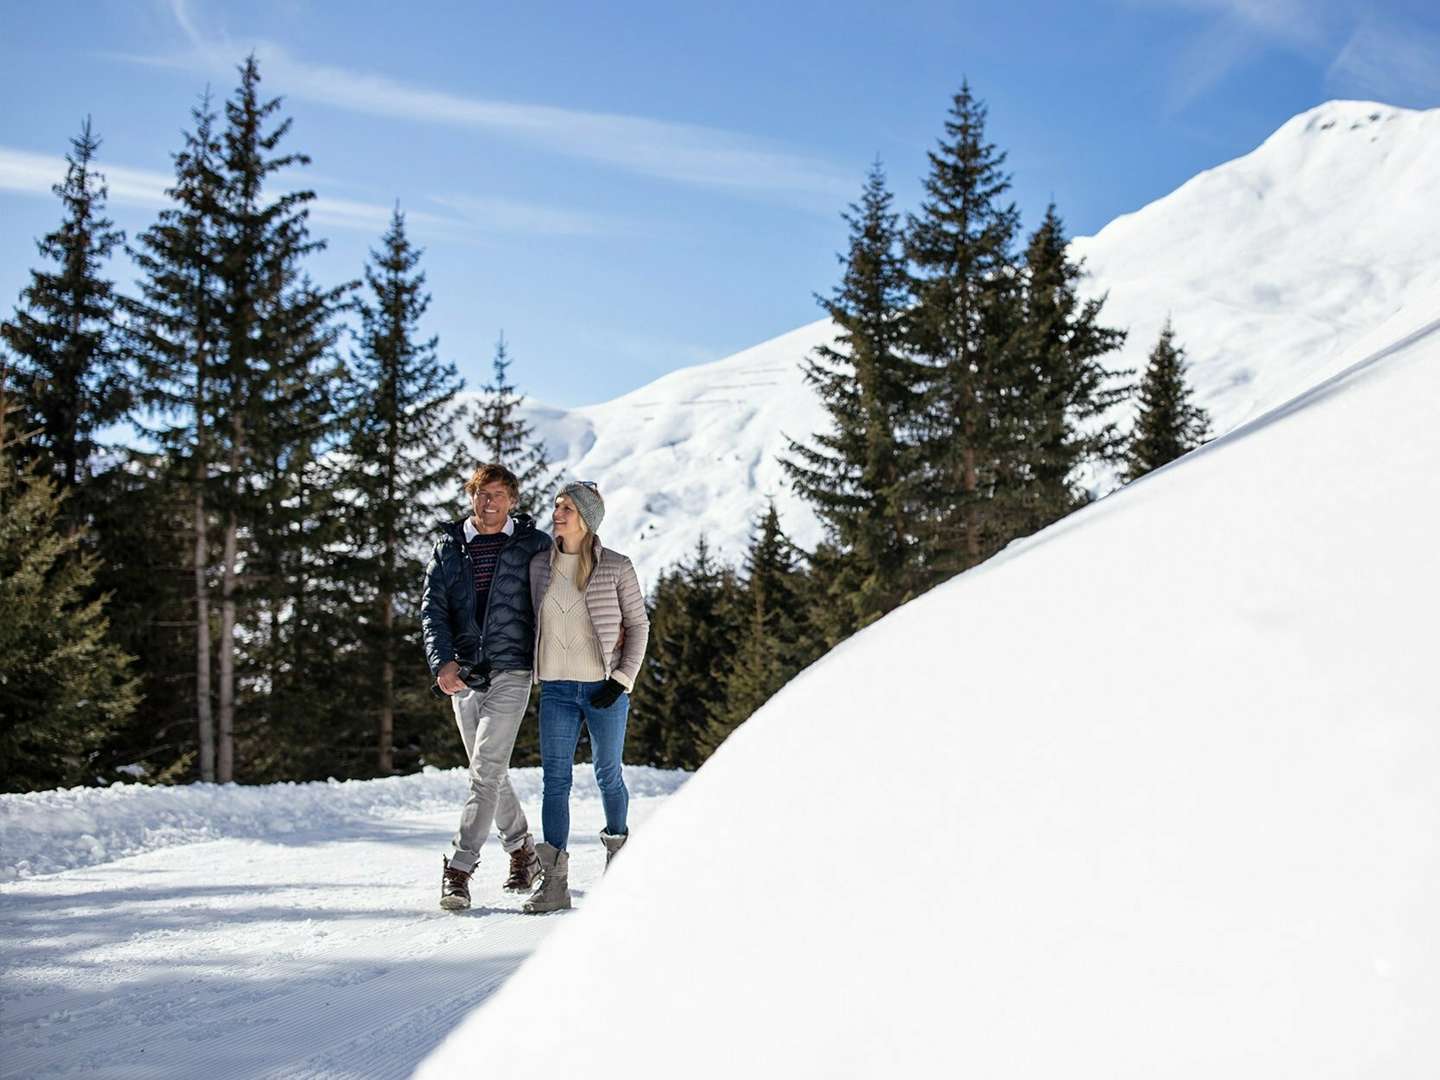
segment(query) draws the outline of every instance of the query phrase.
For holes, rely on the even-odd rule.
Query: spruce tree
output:
[[[1082,471],[1118,461],[1124,443],[1110,414],[1132,391],[1124,380],[1134,372],[1109,372],[1101,361],[1123,344],[1126,332],[1099,324],[1104,297],[1081,301],[1077,290],[1084,268],[1069,259],[1063,223],[1052,203],[1025,252],[1024,322],[1020,344],[1027,362],[1017,389],[1013,414],[1021,424],[1020,437],[1010,443],[1010,455],[999,463],[1006,482],[999,485],[1005,500],[1007,534],[1024,535],[1059,519],[1088,499],[1088,493],[1079,483]]]
[[[690,559],[663,573],[651,593],[649,648],[634,695],[628,751],[637,762],[671,768],[695,769],[705,759],[709,720],[723,700],[725,675],[736,663],[735,648],[743,619],[742,594],[733,570],[716,562],[703,535]]]
[[[129,351],[135,360],[145,409],[143,431],[166,452],[166,478],[188,501],[188,538],[193,610],[193,694],[199,778],[208,782],[216,779],[216,737],[212,698],[211,531],[221,430],[225,418],[219,371],[224,359],[224,297],[220,289],[224,247],[220,229],[224,179],[214,113],[208,91],[192,112],[194,126],[174,160],[175,184],[168,192],[172,205],[162,210],[155,225],[141,234],[131,255],[141,272],[139,298],[129,303]]]
[[[15,452],[23,434],[10,426],[12,407],[8,370],[0,365],[0,613],[0,781],[6,791],[26,791],[94,781],[90,756],[109,731],[124,722],[137,703],[137,684],[128,669],[131,659],[107,640],[106,596],[91,596],[98,560],[81,546],[79,533],[60,522],[65,492],[33,462],[22,467]]]
[[[303,274],[303,259],[325,247],[308,233],[308,207],[315,193],[303,189],[272,196],[265,188],[274,173],[309,162],[307,155],[279,151],[292,122],[272,120],[282,101],[261,99],[259,66],[252,55],[240,68],[240,83],[226,107],[219,159],[222,182],[218,210],[218,295],[221,302],[220,338],[212,371],[218,422],[214,427],[216,471],[213,493],[221,531],[216,778],[223,783],[235,778],[237,624],[244,604],[262,653],[253,658],[260,691],[281,675],[293,686],[323,684],[326,656],[305,653],[303,636],[285,641],[281,625],[286,610],[293,612],[298,633],[306,627],[307,598],[322,536],[312,527],[327,511],[312,505],[327,489],[315,470],[333,421],[324,408],[333,374],[334,316],[348,286],[318,289]],[[260,576],[253,586],[242,591],[241,565]],[[254,746],[268,733],[257,731]]]
[[[48,456],[53,474],[65,489],[75,487],[87,470],[101,430],[125,416],[130,401],[114,339],[115,294],[113,283],[104,276],[104,263],[125,237],[103,213],[107,192],[103,176],[93,165],[100,144],[87,117],[67,156],[68,167],[64,181],[52,189],[64,206],[61,225],[36,243],[40,255],[52,268],[33,271],[13,320],[0,325],[0,334],[18,359],[17,377],[26,412],[40,423],[33,445]]]
[[[712,710],[701,746],[707,756],[820,652],[815,634],[809,624],[800,554],[781,530],[778,513],[772,501],[757,524],[745,562],[745,575],[740,610],[743,621],[732,660],[722,666],[719,680],[722,691]]]
[[[462,387],[454,364],[439,360],[436,337],[422,338],[420,325],[431,300],[419,264],[422,253],[406,236],[404,217],[397,207],[388,229],[365,271],[367,294],[360,302],[360,348],[352,363],[352,428],[343,487],[350,502],[347,572],[357,624],[362,628],[364,662],[359,669],[376,717],[375,769],[382,774],[393,771],[395,743],[420,745],[433,717],[426,678],[421,677],[417,588],[423,575],[422,542],[450,503],[454,481],[463,471],[464,448],[456,438],[460,416],[455,400]],[[397,740],[397,711],[404,720]]]
[[[515,474],[519,482],[521,511],[533,514],[541,513],[548,504],[550,468],[544,443],[535,440],[533,426],[518,412],[525,399],[509,381],[508,370],[512,363],[503,334],[498,340],[493,361],[493,381],[485,385],[470,426],[471,437],[477,441],[482,459],[503,464]]]
[[[1184,350],[1175,343],[1173,326],[1168,318],[1152,351],[1138,390],[1138,413],[1125,453],[1124,480],[1132,481],[1203,444],[1209,436],[1209,416],[1203,408],[1194,404],[1185,378],[1186,364]]]
[[[954,97],[941,141],[930,154],[922,209],[908,218],[906,248],[913,270],[912,347],[930,369],[924,445],[926,491],[929,503],[924,532],[931,580],[942,579],[982,561],[1010,539],[996,514],[997,463],[1013,451],[1022,429],[1014,417],[1016,390],[1022,383],[1023,358],[1016,346],[1022,318],[1020,273],[1012,254],[1020,220],[1013,204],[1002,201],[1011,184],[1003,168],[1006,155],[985,139],[986,109],[965,84]]]
[[[805,364],[805,378],[816,391],[830,416],[832,430],[812,435],[812,446],[791,439],[784,466],[796,490],[812,504],[836,547],[842,552],[842,602],[853,608],[855,624],[862,626],[886,613],[914,593],[919,585],[914,553],[915,515],[920,505],[919,417],[924,372],[906,353],[909,281],[900,247],[900,233],[882,168],[878,162],[871,169],[861,200],[843,216],[850,229],[848,251],[839,257],[845,272],[830,298],[819,301],[837,326],[836,346],[820,346]]]

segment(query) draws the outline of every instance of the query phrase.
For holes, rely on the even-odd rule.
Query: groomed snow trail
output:
[[[102,1077],[406,1077],[458,1020],[493,993],[557,925],[579,916],[603,866],[600,805],[582,765],[572,808],[572,912],[536,918],[519,913],[524,897],[501,890],[508,863],[492,839],[472,886],[473,909],[452,915],[437,906],[440,864],[460,808],[357,817],[342,827],[295,822],[292,831],[166,847],[111,862],[0,885],[0,962],[4,969],[1,1074],[7,1077],[78,1075]],[[681,779],[677,773],[668,784],[645,783],[631,804],[631,824],[638,829]],[[538,782],[518,783],[533,830],[539,830]],[[236,799],[264,789],[234,789]]]

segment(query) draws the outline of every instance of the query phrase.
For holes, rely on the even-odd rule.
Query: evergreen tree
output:
[[[133,658],[140,699],[125,723],[111,727],[93,755],[90,774],[114,781],[176,782],[194,779],[197,759],[194,600],[189,551],[191,523],[188,492],[178,483],[170,460],[166,454],[131,450],[111,467],[96,474],[85,489],[94,549],[99,562],[92,592],[108,596],[105,608],[112,643]]]
[[[486,460],[503,464],[515,474],[519,482],[521,511],[538,515],[546,508],[550,495],[548,485],[550,468],[544,443],[534,440],[533,426],[518,413],[524,398],[509,381],[508,370],[511,363],[503,333],[497,343],[493,364],[494,380],[483,387],[484,396],[478,403],[470,428],[471,437],[478,442],[481,455]]]
[[[918,412],[922,402],[922,370],[906,353],[909,282],[901,252],[898,222],[879,162],[870,171],[862,198],[843,216],[850,227],[849,252],[839,257],[846,270],[831,297],[820,302],[838,328],[837,347],[821,346],[806,360],[805,375],[831,417],[831,431],[814,434],[812,447],[791,439],[784,466],[796,490],[812,504],[844,558],[841,567],[841,602],[854,609],[855,623],[862,626],[894,608],[916,590],[918,582],[913,550],[914,516],[919,505]]]
[[[1138,413],[1125,454],[1125,481],[1134,480],[1203,444],[1210,435],[1209,416],[1203,408],[1193,403],[1190,389],[1185,381],[1186,363],[1184,350],[1175,343],[1172,324],[1168,318],[1152,351],[1138,390]]]
[[[821,651],[807,616],[803,575],[799,554],[781,529],[778,513],[772,501],[758,524],[747,555],[741,610],[743,621],[733,659],[723,666],[719,678],[722,692],[710,715],[701,747],[707,756]]]
[[[27,413],[40,422],[35,444],[48,455],[54,475],[67,490],[79,482],[98,446],[96,440],[101,430],[125,416],[129,403],[121,364],[112,338],[116,300],[112,281],[103,276],[103,265],[124,236],[103,213],[107,190],[103,175],[94,168],[94,158],[100,144],[87,118],[67,157],[66,179],[52,189],[64,206],[60,228],[36,242],[39,253],[53,269],[34,270],[13,320],[0,326],[0,334],[18,359],[20,389]]]
[[[1119,459],[1123,442],[1114,421],[1105,418],[1132,390],[1122,381],[1134,372],[1109,373],[1100,361],[1124,344],[1125,332],[1099,325],[1104,297],[1081,302],[1077,290],[1084,268],[1069,259],[1063,225],[1052,203],[1030,241],[1025,254],[1025,301],[1022,347],[1028,360],[1015,402],[1024,427],[1008,459],[1001,462],[1008,515],[1006,533],[1024,536],[1058,519],[1088,500],[1088,493],[1078,482],[1081,471]]]
[[[216,779],[225,783],[235,777],[237,623],[244,603],[255,597],[253,632],[262,646],[252,673],[261,692],[281,679],[321,690],[327,657],[304,654],[304,636],[284,641],[281,626],[286,609],[294,613],[297,634],[306,627],[307,599],[321,536],[310,527],[325,512],[312,505],[327,489],[314,470],[331,421],[323,409],[334,373],[329,358],[334,339],[333,318],[348,286],[319,290],[303,276],[302,260],[325,246],[308,235],[308,207],[315,193],[296,189],[273,197],[265,189],[272,174],[310,161],[306,155],[278,151],[290,128],[289,119],[271,123],[281,99],[260,100],[258,64],[252,55],[240,68],[240,84],[226,107],[219,159],[222,183],[218,208],[218,295],[221,302],[220,336],[211,370],[218,420],[213,429],[216,467],[212,492],[221,527]],[[242,591],[241,569],[253,566],[259,578],[251,590]],[[270,744],[266,732],[254,731],[251,745]]]
[[[1022,317],[1020,273],[1011,254],[1020,220],[1013,204],[1000,202],[1011,184],[1003,169],[1005,155],[985,138],[986,109],[965,84],[954,98],[939,146],[929,154],[930,169],[924,183],[926,197],[918,214],[909,216],[905,245],[913,270],[914,306],[910,323],[914,353],[931,367],[924,446],[926,491],[930,501],[924,530],[931,580],[942,579],[982,561],[1010,539],[996,514],[997,463],[1012,452],[1023,431],[1014,414],[1024,357],[1016,346]]]
[[[375,768],[381,775],[395,770],[394,744],[410,745],[413,765],[435,716],[427,684],[415,662],[420,654],[418,589],[424,566],[420,542],[446,510],[453,481],[463,472],[464,449],[456,438],[460,414],[454,402],[463,385],[453,363],[444,363],[437,357],[437,338],[420,338],[420,323],[431,301],[419,265],[422,252],[408,238],[399,208],[364,274],[369,295],[360,303],[360,350],[353,361],[353,427],[342,486],[350,500],[347,577],[361,632],[364,662],[358,669],[377,721]]]
[[[131,255],[141,272],[139,298],[129,303],[129,347],[137,366],[146,421],[142,426],[149,439],[164,449],[166,456],[165,480],[188,500],[187,538],[193,607],[193,695],[199,778],[208,782],[216,779],[216,737],[212,698],[211,527],[224,407],[219,374],[224,358],[221,209],[223,195],[222,150],[214,129],[216,118],[208,92],[191,112],[194,124],[174,162],[176,184],[167,192],[173,204],[160,212],[157,223],[141,235]]]
[[[0,613],[0,766],[6,791],[36,790],[91,781],[91,753],[111,728],[123,723],[136,704],[137,686],[127,669],[131,659],[107,640],[107,622],[103,613],[105,598],[89,596],[98,565],[95,556],[81,548],[79,534],[60,523],[63,492],[33,462],[22,468],[14,452],[21,436],[7,423],[13,409],[8,388],[9,370],[0,366]]]
[[[696,768],[704,760],[710,719],[723,701],[725,675],[736,663],[735,650],[743,617],[742,593],[732,570],[717,563],[702,535],[691,559],[662,574],[650,597],[650,636],[647,657],[635,689],[627,753],[637,762],[671,768]]]

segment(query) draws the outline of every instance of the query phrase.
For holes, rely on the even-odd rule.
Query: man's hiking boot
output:
[[[600,835],[606,851],[606,858],[605,869],[607,872],[612,860],[623,846],[628,838],[628,833],[616,835],[602,830]]]
[[[451,867],[447,856],[443,858],[444,865],[442,880],[440,906],[444,909],[454,911],[466,910],[471,906],[471,902],[468,885],[471,876],[470,872]]]
[[[571,908],[571,899],[568,887],[568,853],[541,841],[535,848],[541,867],[541,884],[523,906],[523,912],[530,914],[538,914]]]
[[[526,892],[531,890],[542,872],[533,839],[527,835],[522,846],[510,853],[510,866],[509,875],[503,886],[506,891],[515,892]]]

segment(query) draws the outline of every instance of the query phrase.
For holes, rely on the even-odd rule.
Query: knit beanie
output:
[[[595,486],[580,482],[572,482],[564,487],[558,494],[569,498],[576,508],[590,533],[597,534],[605,514],[605,503]]]

